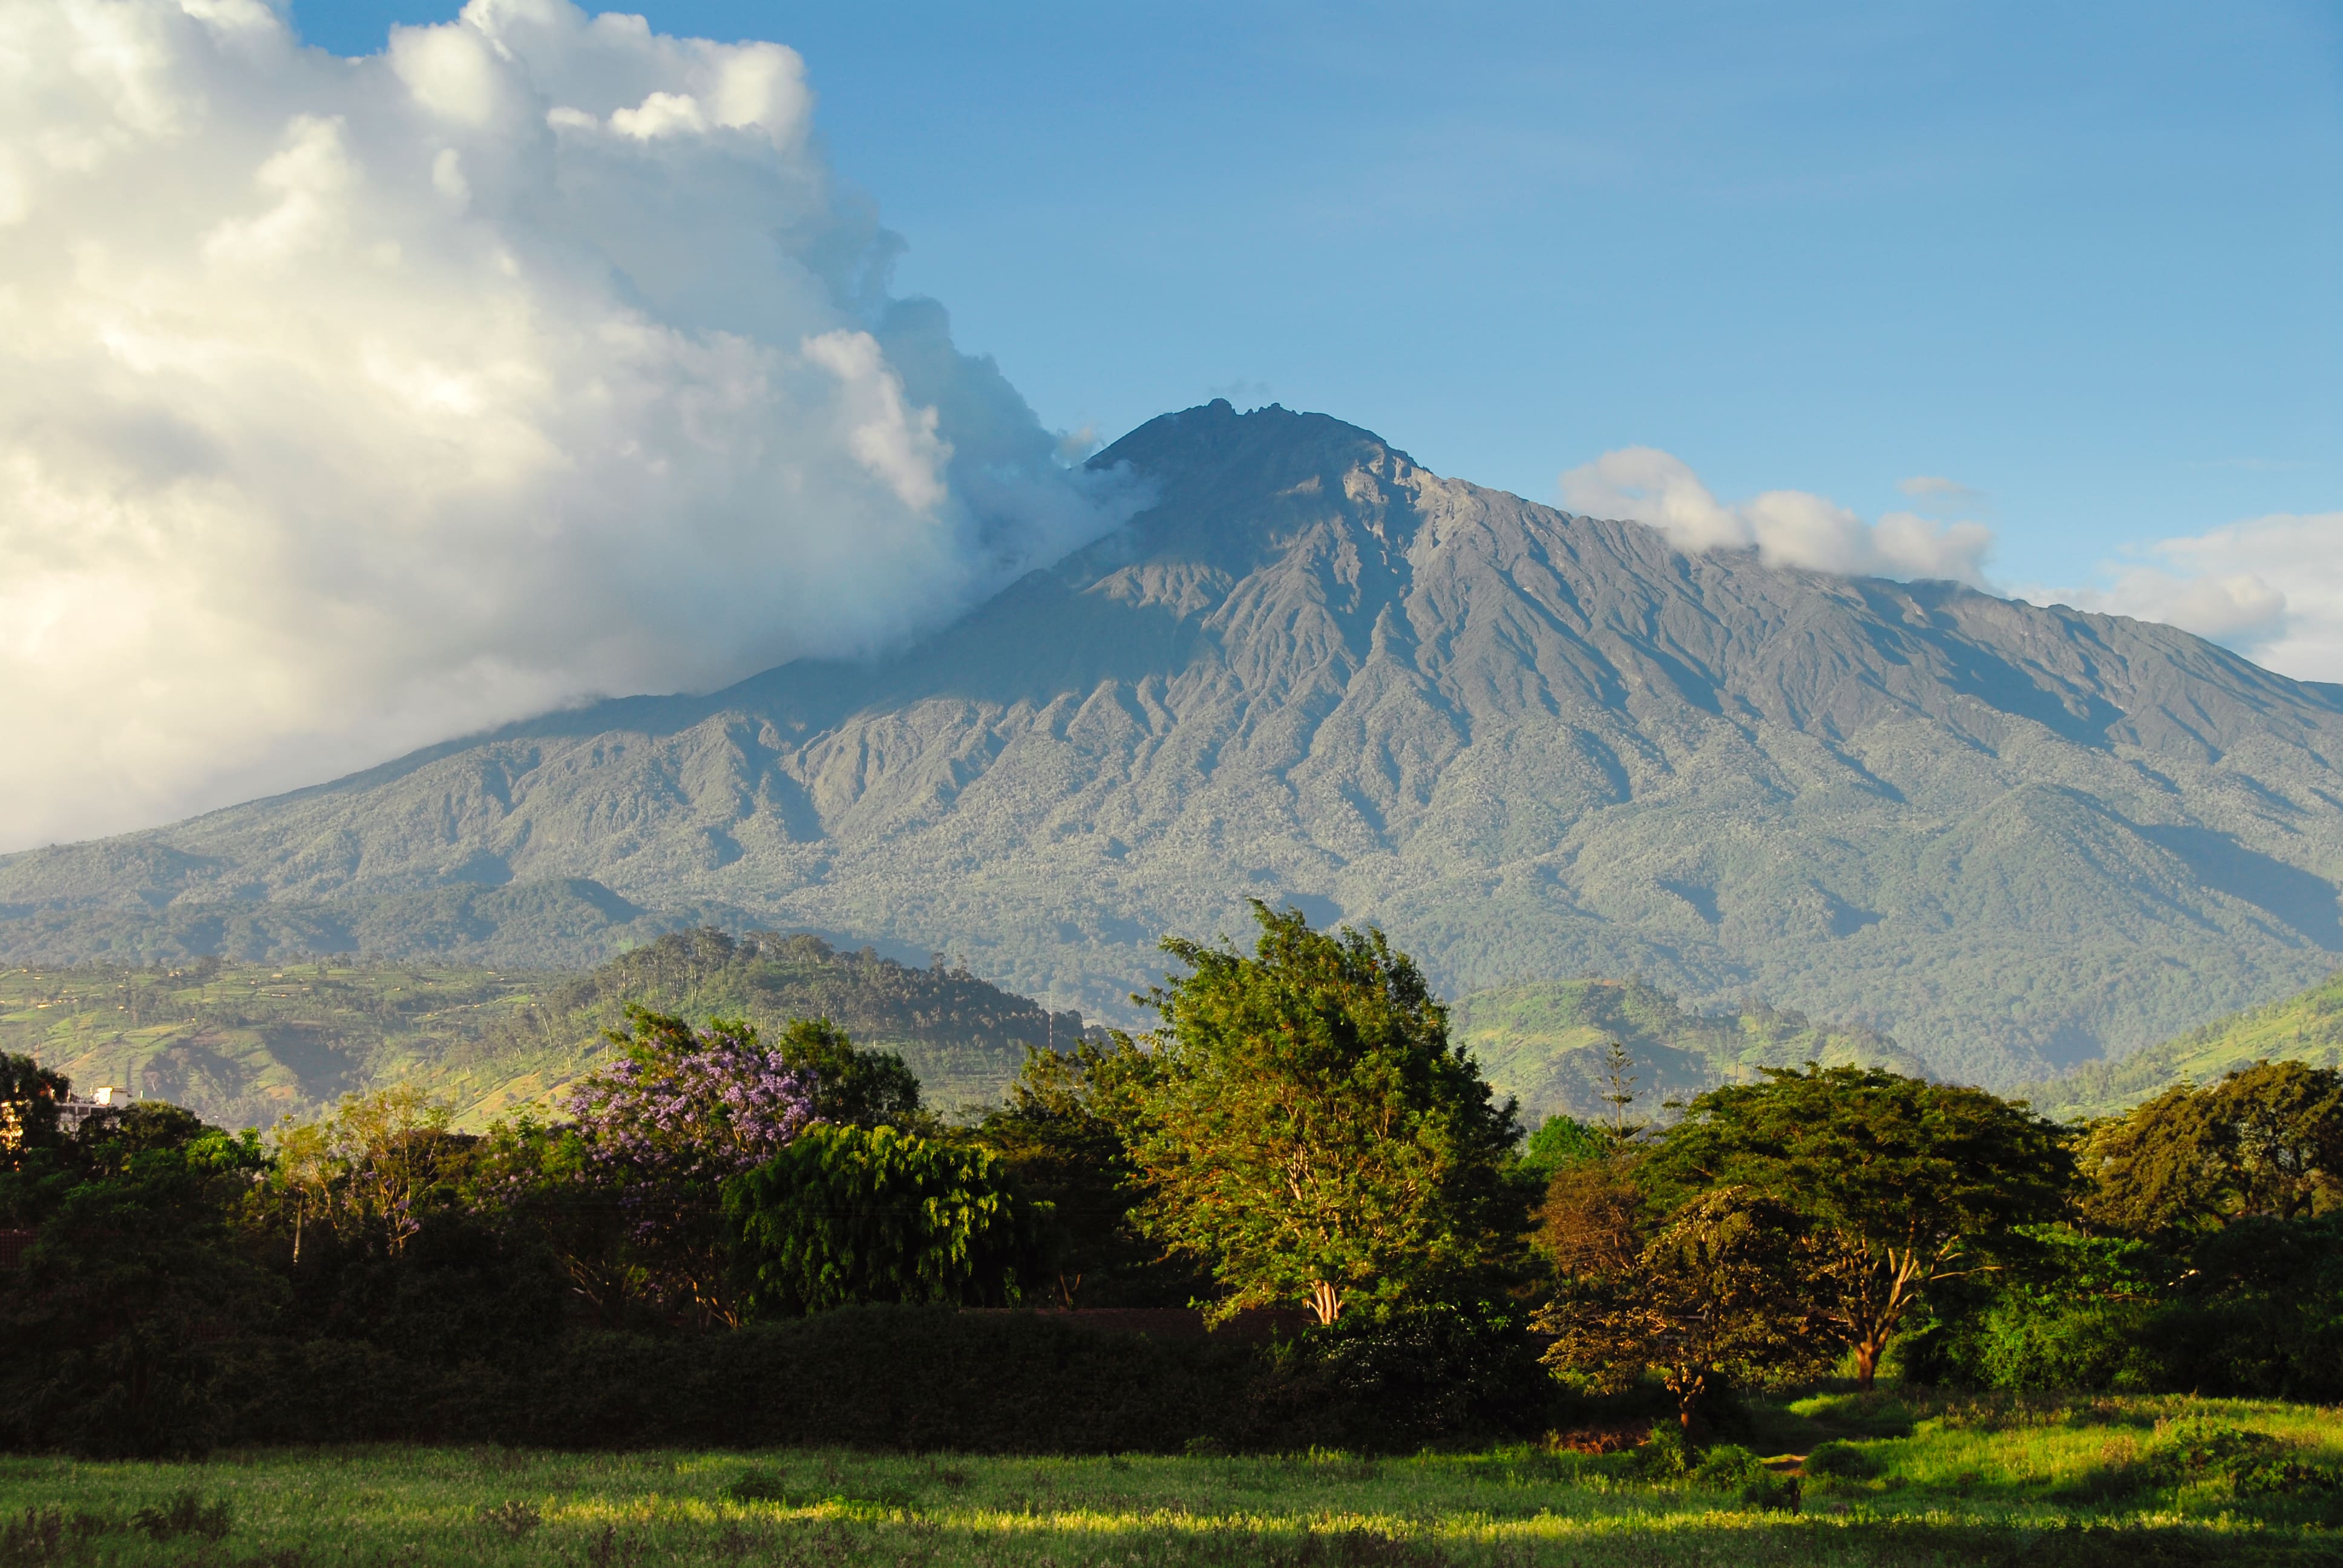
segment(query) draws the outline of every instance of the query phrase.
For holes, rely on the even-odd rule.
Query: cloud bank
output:
[[[14,763],[0,772],[0,849],[126,828],[284,786],[595,693],[709,688],[799,654],[859,654],[902,638],[1115,524],[1131,506],[1109,482],[1061,466],[1058,444],[990,363],[958,352],[940,307],[888,294],[895,239],[823,160],[803,60],[785,46],[661,37],[634,16],[589,16],[563,0],[474,0],[454,24],[395,30],[384,53],[353,61],[307,47],[262,0],[14,0],[0,8],[0,720]]]
[[[1889,513],[1868,524],[1855,513],[1821,496],[1795,490],[1774,490],[1730,506],[1720,502],[1683,460],[1657,448],[1639,447],[1615,450],[1561,475],[1558,485],[1564,508],[1579,514],[1638,521],[1661,529],[1677,548],[1692,554],[1712,549],[1755,549],[1765,563],[1850,575],[1947,579],[1985,586],[1984,565],[1995,539],[1991,529],[1975,521],[1936,522],[1906,510]],[[1906,492],[1935,500],[1983,499],[1948,479],[1923,478],[1906,482]]]
[[[2235,648],[2266,667],[2299,678],[2343,682],[2343,511],[2314,515],[2278,515],[2244,521],[2196,535],[2166,539],[2146,548],[2144,558],[2111,564],[2097,585],[2077,588],[2026,588],[2019,595],[2036,603],[2066,603],[2079,608],[2166,622]]]

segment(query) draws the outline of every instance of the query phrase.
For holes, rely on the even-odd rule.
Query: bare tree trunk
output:
[[[1312,1281],[1311,1301],[1312,1307],[1322,1326],[1332,1326],[1339,1318],[1342,1303],[1336,1287],[1330,1282],[1323,1280]]]

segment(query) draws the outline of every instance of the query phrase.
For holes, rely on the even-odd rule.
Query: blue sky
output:
[[[1780,487],[1818,491],[1868,516],[1908,503],[1895,487],[1912,475],[1943,475],[1990,496],[1998,581],[2077,584],[2127,548],[2266,514],[2343,508],[2343,9],[2331,5],[790,5],[674,0],[639,7],[659,32],[785,42],[807,56],[832,158],[908,242],[898,287],[942,298],[962,346],[993,355],[1048,424],[1117,433],[1157,412],[1217,396],[1325,410],[1374,428],[1437,469],[1553,500],[1558,472],[1631,444],[1665,447],[1727,498]],[[379,48],[389,23],[445,20],[454,4],[296,3],[305,37],[346,55]]]
[[[2343,679],[2343,5],[791,5],[652,0],[644,29],[545,0],[277,0],[277,6],[7,0],[15,69],[0,104],[0,725],[54,764],[0,775],[0,849],[148,824],[367,766],[417,747],[597,695],[714,689],[797,656],[856,657],[919,636],[1128,515],[1129,491],[1058,465],[1056,431],[1120,432],[1212,397],[1332,412],[1377,431],[1438,471],[1820,571],[1938,578],[2183,626],[2293,677]],[[949,308],[872,310],[871,275],[893,253],[870,212],[902,240],[890,288]],[[945,348],[994,356],[1006,382]]]

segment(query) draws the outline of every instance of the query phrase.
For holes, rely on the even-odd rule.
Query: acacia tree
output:
[[[1554,1302],[1537,1315],[1535,1327],[1551,1337],[1547,1362],[1607,1392],[1631,1385],[1646,1372],[1654,1373],[1677,1402],[1679,1422],[1689,1432],[1703,1403],[1720,1388],[1814,1366],[1819,1359],[1809,1311],[1797,1286],[1795,1262],[1803,1243],[1799,1223],[1785,1205],[1742,1189],[1725,1187],[1704,1192],[1656,1223],[1636,1211],[1633,1187],[1595,1171],[1580,1175],[1550,1201],[1545,1219],[1565,1271]]]
[[[1528,1195],[1511,1166],[1520,1131],[1512,1101],[1496,1105],[1472,1057],[1448,1041],[1445,1015],[1413,964],[1374,930],[1317,933],[1301,913],[1252,902],[1261,932],[1253,956],[1169,937],[1161,946],[1191,970],[1141,999],[1160,1011],[1153,1071],[1136,1093],[1131,1153],[1149,1191],[1140,1220],[1155,1240],[1205,1264],[1224,1291],[1213,1315],[1302,1298],[1325,1325],[1359,1301],[1391,1304],[1481,1295],[1519,1263]]]
[[[1795,1211],[1810,1249],[1804,1271],[1818,1313],[1855,1355],[1858,1385],[1867,1389],[1903,1319],[1931,1284],[1976,1271],[1979,1242],[2015,1225],[2055,1216],[2070,1189],[2074,1164],[2056,1125],[1980,1090],[1928,1082],[1873,1069],[1809,1064],[1802,1070],[1764,1068],[1765,1081],[1711,1090],[1693,1101],[1684,1120],[1657,1140],[1647,1168],[1656,1191],[1682,1201],[1731,1187],[1774,1195]]]
[[[274,1161],[266,1191],[292,1223],[293,1261],[298,1264],[306,1233],[311,1223],[328,1221],[337,1231],[396,1255],[404,1250],[431,1209],[453,1203],[477,1139],[449,1131],[451,1108],[414,1085],[399,1084],[344,1097],[328,1115],[307,1124],[286,1117],[273,1131]]]

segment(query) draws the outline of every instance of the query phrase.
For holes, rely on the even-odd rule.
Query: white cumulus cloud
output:
[[[902,638],[1114,524],[1131,505],[1110,482],[1061,467],[1057,443],[990,362],[957,351],[941,307],[887,292],[896,240],[821,157],[804,62],[788,47],[662,37],[636,16],[588,15],[563,0],[474,0],[453,24],[395,30],[384,53],[348,60],[302,45],[280,11],[258,0],[7,0],[0,5],[0,849],[156,821],[596,693],[706,688],[802,653],[859,654]]]
[[[1938,523],[1907,511],[1890,512],[1871,522],[1824,497],[1799,490],[1774,490],[1729,505],[1719,501],[1684,462],[1662,449],[1641,447],[1615,450],[1559,477],[1563,505],[1578,514],[1638,521],[1661,529],[1677,548],[1692,553],[1714,549],[1755,549],[1765,563],[1845,574],[1955,580],[1984,586],[1984,562],[1995,540],[1991,528],[1972,520]],[[1925,493],[1943,499],[1942,490]]]
[[[2163,539],[2139,552],[2145,558],[2112,563],[2095,585],[2071,588],[2027,588],[2021,596],[2038,603],[2064,602],[2080,608],[2165,622],[2231,647],[2271,669],[2303,679],[2343,681],[2343,511],[2312,515],[2276,515],[2232,524],[2197,535]]]

